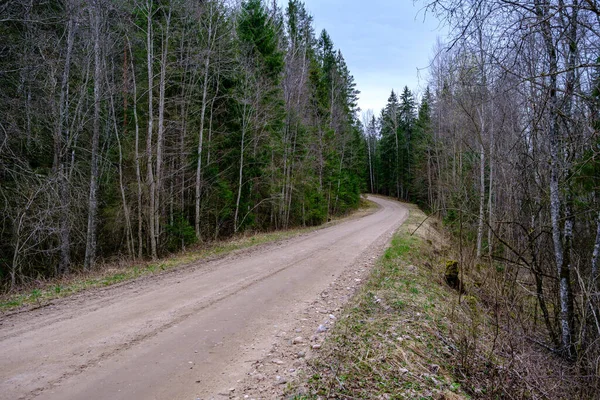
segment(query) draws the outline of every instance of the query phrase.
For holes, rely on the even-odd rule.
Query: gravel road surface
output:
[[[360,260],[377,256],[392,234],[408,216],[408,211],[401,203],[376,197],[369,198],[380,206],[375,213],[280,242],[233,254],[218,260],[199,263],[177,271],[99,290],[94,290],[54,302],[50,305],[33,311],[0,317],[0,399],[95,399],[160,400],[217,398],[232,394],[230,390],[247,375],[252,363],[264,356],[273,345],[275,332],[298,323],[305,309],[334,281]]]

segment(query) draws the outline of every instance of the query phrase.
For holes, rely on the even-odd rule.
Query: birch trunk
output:
[[[159,84],[158,124],[157,129],[156,171],[155,199],[154,203],[155,233],[155,240],[156,246],[158,246],[160,234],[160,222],[162,214],[161,199],[161,194],[163,183],[163,174],[162,167],[163,163],[164,137],[165,133],[164,124],[165,100],[166,80],[167,61],[169,42],[169,35],[171,15],[172,10],[170,5],[166,21],[166,30],[162,42],[161,66]]]
[[[480,178],[479,209],[476,250],[476,256],[479,260],[482,254],[483,240],[483,234],[485,218],[485,199],[486,195],[485,176],[485,166],[486,160],[485,153],[484,138],[486,131],[485,108],[487,84],[486,65],[486,58],[484,50],[484,43],[481,22],[478,15],[477,22],[477,29],[480,52],[480,71],[482,80],[481,97],[480,99],[481,103],[479,110],[479,133],[480,155]]]
[[[208,46],[208,50],[205,61],[204,70],[204,76],[202,100],[200,120],[199,141],[197,151],[198,161],[196,169],[195,194],[195,232],[197,239],[201,239],[200,224],[200,205],[201,189],[202,167],[202,158],[204,134],[204,128],[206,108],[207,103],[208,83],[209,72],[212,42],[212,22],[209,22],[208,35],[209,41]]]
[[[206,165],[209,166],[211,162],[211,147],[212,139],[213,125],[214,105],[217,98],[217,94],[219,93],[219,72],[217,69],[215,78],[216,82],[215,94],[211,101],[211,105],[209,111],[209,116],[208,137],[207,150]]]
[[[560,222],[561,222],[561,204],[559,179],[560,171],[560,140],[559,123],[560,113],[557,94],[558,88],[557,78],[558,68],[558,62],[557,51],[554,44],[550,22],[548,17],[549,5],[547,1],[537,0],[536,5],[537,16],[541,26],[543,38],[549,60],[549,109],[551,120],[548,133],[550,144],[550,167],[551,171],[550,182],[550,206],[552,234],[557,272],[559,280],[561,343],[563,351],[570,353],[571,345],[571,319],[569,313],[569,289],[570,283],[564,270],[564,252]]]
[[[86,248],[84,263],[84,270],[90,270],[94,268],[96,255],[97,241],[97,236],[98,182],[98,169],[100,126],[101,95],[102,67],[100,41],[101,7],[96,0],[90,10],[90,25],[92,26],[94,46],[94,101],[93,124],[91,155],[91,162],[90,185],[88,205],[88,218]]]
[[[61,220],[59,226],[59,241],[60,255],[58,269],[58,274],[68,274],[70,267],[71,228],[70,219],[70,184],[67,171],[67,161],[68,159],[70,135],[68,127],[68,112],[70,68],[76,25],[74,19],[75,10],[70,10],[69,15],[69,20],[67,24],[67,38],[65,58],[59,100],[59,110],[55,135],[55,169],[58,175],[59,194],[62,202],[61,207]]]
[[[131,45],[128,39],[127,39],[131,61],[133,92],[133,107],[135,130],[135,168],[137,188],[137,216],[138,222],[137,226],[138,246],[138,258],[142,258],[143,254],[143,229],[142,206],[142,185],[140,161],[141,155],[139,149],[139,142],[140,135],[139,122],[137,110],[137,87],[133,54],[132,55]]]
[[[596,237],[592,255],[591,264],[591,274],[592,290],[595,294],[597,291],[598,267],[598,261],[600,257],[600,211],[597,216],[597,226]]]
[[[153,101],[153,88],[154,84],[153,75],[153,59],[152,12],[153,4],[152,0],[147,0],[147,30],[146,34],[147,44],[147,60],[148,82],[148,122],[146,144],[147,180],[149,188],[149,206],[148,208],[149,232],[152,259],[157,259],[157,251],[155,219],[155,194],[156,190],[153,169],[153,153],[152,142],[154,118]]]
[[[238,191],[237,195],[235,212],[234,221],[234,232],[237,233],[239,228],[238,223],[239,211],[241,196],[243,180],[244,153],[245,147],[245,139],[247,127],[247,115],[246,113],[248,105],[244,103],[243,112],[242,133],[240,147],[239,177],[238,182]]]
[[[482,254],[484,222],[486,193],[485,178],[485,150],[483,144],[484,143],[480,143],[480,182],[479,205],[478,227],[477,232],[476,255],[479,260]]]
[[[394,135],[395,139],[396,155],[395,175],[396,181],[396,196],[399,200],[401,196],[400,187],[400,160],[399,145],[398,130],[396,126],[395,125],[397,124],[394,124]],[[394,114],[394,119],[396,119],[396,117]]]
[[[370,185],[370,189],[371,193],[374,193],[373,174],[372,158],[371,149],[371,139],[369,134],[368,133],[367,138],[368,155],[369,169]]]
[[[490,141],[489,150],[489,177],[488,210],[488,229],[487,233],[488,241],[488,255],[491,259],[493,253],[492,236],[493,204],[494,172],[495,174],[494,167],[494,116],[492,113],[491,120],[491,124],[489,134]],[[493,114],[494,108],[494,103],[492,99],[491,108]]]

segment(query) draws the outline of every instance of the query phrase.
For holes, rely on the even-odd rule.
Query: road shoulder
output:
[[[394,236],[390,246],[369,272],[357,293],[337,315],[338,321],[317,353],[310,357],[302,373],[286,387],[285,397],[297,399],[339,398],[364,398],[381,399],[404,398],[445,399],[464,399],[469,398],[462,389],[452,364],[454,343],[448,331],[454,325],[458,327],[468,320],[469,299],[453,310],[458,294],[444,284],[440,264],[450,251],[447,239],[434,218],[430,219],[414,205],[408,205],[411,215]],[[450,315],[456,318],[450,321]]]
[[[397,229],[396,226],[380,236],[378,240],[358,259],[339,276],[304,309],[298,312],[298,316],[292,324],[276,325],[271,349],[261,358],[251,361],[251,366],[244,379],[238,381],[236,386],[221,391],[215,395],[226,395],[233,399],[264,399],[283,398],[298,380],[306,376],[312,361],[318,358],[335,325],[348,306],[349,301],[359,293],[371,274],[379,259],[389,244]],[[383,199],[390,200],[389,198],[377,196]]]

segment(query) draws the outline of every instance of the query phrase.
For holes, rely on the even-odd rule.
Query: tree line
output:
[[[366,185],[371,192],[398,198],[403,200],[415,202],[427,208],[431,199],[428,195],[428,191],[432,186],[433,181],[425,179],[428,175],[426,170],[425,155],[427,151],[427,147],[431,140],[430,107],[432,96],[428,88],[418,101],[411,90],[406,85],[399,96],[393,89],[385,106],[376,118],[372,110],[368,110],[362,114],[363,137],[366,143],[368,172],[366,176]]]
[[[249,229],[263,230],[320,224],[357,206],[364,182],[366,152],[357,116],[357,89],[343,57],[325,30],[316,36],[310,15],[301,1],[290,0],[285,9],[256,0],[238,2],[177,0],[24,0],[0,5],[0,279],[3,286],[10,289],[35,279],[68,274],[74,270],[92,270],[99,261],[120,257],[153,259],[201,241],[209,241]]]
[[[368,115],[363,117],[369,164],[367,183],[373,191],[419,202],[442,217],[461,239],[464,245],[473,244],[472,261],[463,263],[462,268],[487,269],[499,272],[488,285],[500,285],[495,302],[503,326],[521,326],[520,335],[576,364],[577,376],[584,381],[581,394],[598,385],[600,324],[599,269],[600,244],[600,4],[594,0],[555,1],[547,0],[510,1],[504,0],[429,0],[420,2],[424,11],[438,17],[451,33],[447,41],[436,46],[429,70],[429,84],[417,113],[410,91],[406,88],[399,97],[393,92],[379,118]]]

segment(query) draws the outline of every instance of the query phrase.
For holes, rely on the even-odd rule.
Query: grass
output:
[[[154,262],[146,261],[135,263],[125,260],[115,264],[101,266],[98,270],[86,273],[77,273],[67,277],[54,279],[47,281],[38,281],[26,288],[21,288],[18,292],[5,294],[0,296],[0,312],[9,312],[24,307],[37,307],[42,306],[56,299],[70,296],[90,289],[106,287],[134,280],[141,277],[150,276],[185,267],[200,261],[208,260],[220,257],[236,251],[291,238],[325,227],[341,222],[349,218],[364,216],[374,212],[377,208],[377,204],[361,198],[359,208],[354,212],[346,216],[335,219],[319,227],[308,227],[263,233],[246,232],[230,239],[201,245]]]
[[[599,398],[593,388],[578,383],[574,367],[528,337],[534,334],[527,324],[521,326],[516,322],[533,318],[526,304],[507,297],[527,298],[528,293],[513,284],[503,265],[495,263],[480,265],[475,262],[473,249],[462,245],[463,255],[458,254],[459,247],[435,218],[428,218],[415,206],[409,204],[410,217],[394,236],[390,246],[381,257],[364,286],[348,304],[317,356],[308,361],[308,368],[291,384],[287,394],[294,399],[424,399],[439,400],[462,399],[540,399]],[[462,294],[445,284],[444,276],[447,261],[462,260],[460,277],[465,290]]]
[[[379,261],[365,285],[346,308],[345,312],[336,325],[318,357],[311,360],[307,374],[291,388],[290,395],[297,399],[341,398],[346,399],[461,399],[470,398],[456,372],[455,358],[456,346],[453,342],[451,328],[453,324],[452,318],[466,319],[462,307],[456,307],[458,294],[443,283],[443,258],[450,252],[444,237],[436,228],[433,220],[426,222],[414,235],[410,235],[426,217],[417,207],[410,205],[410,217],[393,238],[389,247]],[[473,391],[482,388],[469,388]]]

